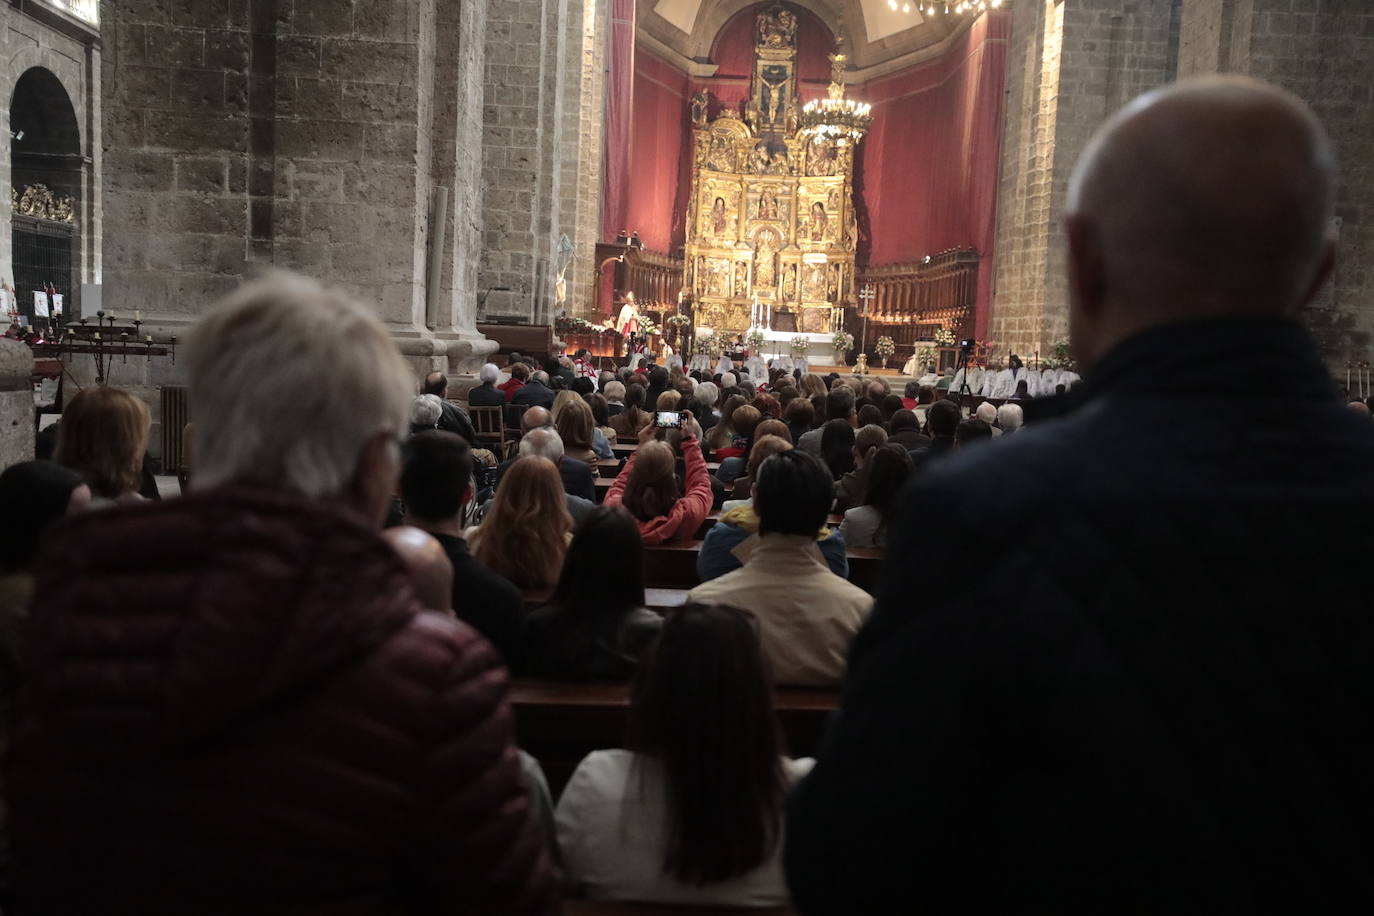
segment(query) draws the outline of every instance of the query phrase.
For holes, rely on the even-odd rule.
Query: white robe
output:
[[[712,364],[708,355],[702,354],[697,354],[691,358],[688,368],[689,371],[698,371],[707,373],[711,373]]]
[[[1028,396],[1034,396],[1038,380],[1033,376],[1032,371],[1023,366],[1014,372],[1010,368],[1003,370],[1002,374],[1001,394],[996,395],[1005,399],[1014,397],[1018,383],[1023,380],[1027,382]]]
[[[633,303],[627,301],[621,308],[615,329],[624,336],[628,336],[632,333],[638,333],[640,325],[639,311]]]
[[[717,362],[715,370],[716,374],[722,374],[735,371],[735,367],[733,361],[729,357],[722,355]]]
[[[952,394],[959,394],[962,388],[963,382],[966,375],[968,379],[968,386],[970,393],[977,395],[982,393],[982,387],[985,381],[985,374],[983,370],[976,366],[969,369],[959,369],[953,376],[948,390]]]

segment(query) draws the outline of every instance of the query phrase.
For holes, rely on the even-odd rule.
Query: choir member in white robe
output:
[[[949,392],[953,394],[961,393],[964,380],[967,373],[969,392],[976,395],[982,393],[985,375],[984,370],[976,366],[967,369],[963,368],[956,371],[950,383]]]
[[[1000,392],[1002,385],[1001,373],[1005,371],[999,363],[991,362],[982,377],[982,383],[979,389],[974,392],[985,398],[998,398],[1002,396]]]
[[[715,373],[722,375],[727,372],[733,372],[735,369],[733,361],[728,355],[721,355],[716,365]]]

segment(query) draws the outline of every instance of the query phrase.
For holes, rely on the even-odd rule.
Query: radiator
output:
[[[186,457],[185,427],[190,420],[188,388],[181,386],[164,386],[161,390],[161,418],[162,466],[164,474],[175,474],[187,468]]]

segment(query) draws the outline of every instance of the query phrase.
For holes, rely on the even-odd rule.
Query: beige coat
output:
[[[837,686],[843,678],[850,642],[871,611],[873,600],[869,594],[834,574],[820,559],[813,538],[773,534],[762,538],[744,567],[694,588],[687,597],[690,602],[730,605],[751,612],[757,617],[763,650],[780,685]]]

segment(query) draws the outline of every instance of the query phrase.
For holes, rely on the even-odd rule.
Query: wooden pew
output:
[[[603,502],[606,495],[615,482],[614,478],[604,477],[598,477],[593,480],[595,490],[596,502],[599,504]]]
[[[565,683],[525,678],[512,678],[509,699],[515,718],[519,746],[539,760],[556,798],[580,760],[593,750],[623,746],[629,706],[629,685],[623,684]],[[839,690],[827,688],[779,687],[776,691],[775,707],[786,741],[786,751],[792,756],[814,756],[831,712],[838,707]]]
[[[698,540],[689,540],[645,547],[644,568],[646,586],[661,588],[689,589],[699,584],[695,563],[702,543]]]
[[[848,551],[849,581],[871,594],[875,595],[885,554],[884,550],[877,548],[850,548]]]

